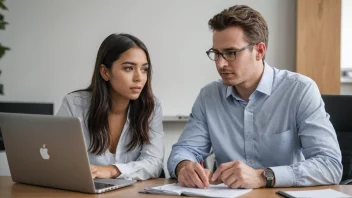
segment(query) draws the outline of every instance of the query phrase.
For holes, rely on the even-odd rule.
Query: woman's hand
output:
[[[121,173],[117,167],[113,165],[99,166],[94,165],[90,165],[91,172],[93,180],[95,178],[107,178],[118,177]]]

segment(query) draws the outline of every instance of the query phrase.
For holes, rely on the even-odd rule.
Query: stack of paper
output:
[[[169,184],[167,185],[159,186],[146,189],[140,193],[160,194],[175,195],[197,196],[208,197],[217,197],[231,198],[235,197],[240,196],[251,191],[253,189],[233,189],[229,188],[224,184],[214,185],[210,185],[208,189],[193,188],[183,187],[178,184]]]

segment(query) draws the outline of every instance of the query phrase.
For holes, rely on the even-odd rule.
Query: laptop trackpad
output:
[[[121,186],[131,185],[135,183],[137,181],[133,180],[117,179],[94,179],[94,182],[97,182],[107,184],[111,184]]]

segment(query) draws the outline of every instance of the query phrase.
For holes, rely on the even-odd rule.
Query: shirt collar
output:
[[[273,82],[274,72],[273,68],[269,66],[265,61],[264,64],[264,71],[260,81],[256,89],[256,90],[269,96],[270,95],[271,95],[272,88]]]
[[[264,71],[259,83],[256,89],[256,91],[258,91],[267,95],[270,95],[272,90],[273,79],[274,73],[273,68],[265,62],[264,63]],[[231,95],[237,100],[242,100],[237,94],[234,89],[233,86],[227,86],[226,90],[226,94],[225,96],[226,98],[230,96]]]
[[[231,94],[236,100],[242,100],[237,94],[234,88],[232,87],[234,86],[227,86],[226,91],[226,96],[224,97],[228,98]]]

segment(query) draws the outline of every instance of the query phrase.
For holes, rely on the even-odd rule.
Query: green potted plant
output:
[[[0,30],[5,30],[5,26],[8,24],[5,20],[4,22],[4,17],[2,13],[0,12]],[[4,47],[0,41],[0,59],[2,58],[7,50],[9,50],[9,48],[5,46]],[[2,11],[7,10],[7,8],[4,4],[4,1],[6,0],[0,0],[0,11]],[[3,84],[0,84],[0,93],[2,96],[3,92]],[[1,74],[1,69],[0,71],[0,76]]]

